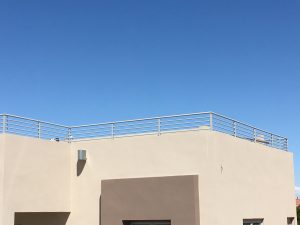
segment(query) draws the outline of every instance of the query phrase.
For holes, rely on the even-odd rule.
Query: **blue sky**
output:
[[[290,149],[295,155],[296,186],[300,186],[300,10],[300,1],[296,0],[284,1],[270,0],[234,1],[179,1],[175,0],[81,1],[52,0],[48,1],[27,1],[1,0],[0,6],[0,111],[70,125],[162,115],[204,111],[214,111],[280,134],[288,137]]]

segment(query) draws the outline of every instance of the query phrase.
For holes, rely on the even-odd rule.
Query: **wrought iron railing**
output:
[[[288,150],[288,142],[287,138],[275,134],[218,114],[211,112],[204,112],[200,113],[196,113],[157,117],[121,121],[75,126],[67,126],[41,121],[8,114],[0,114],[0,132],[5,133],[9,133],[47,139],[59,140],[68,142],[85,139],[102,138],[113,138],[122,136],[148,134],[155,134],[160,135],[164,133],[188,130],[212,130],[228,134],[240,138],[266,145],[272,147],[284,150]]]

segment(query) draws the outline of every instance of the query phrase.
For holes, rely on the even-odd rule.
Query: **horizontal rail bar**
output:
[[[60,125],[62,124],[57,124],[49,122],[41,121],[42,120],[37,120],[29,118],[19,116],[8,114],[2,114],[2,116],[5,116],[13,118],[17,118],[27,120],[27,121],[40,122],[40,123],[52,125],[66,128],[70,128],[68,126]]]
[[[127,120],[111,122],[102,123],[92,124],[84,125],[74,126],[70,126],[70,128],[75,128],[91,126],[103,125],[112,124],[125,123],[129,122],[142,121],[151,120],[167,118],[178,117],[184,116],[201,115],[208,114],[211,112],[202,112],[200,113],[196,113],[186,114],[166,116],[157,117],[143,118],[139,119]]]
[[[267,133],[275,135],[279,137],[285,138],[285,137],[269,132],[255,127],[253,126],[239,121],[225,116],[215,113],[212,114],[218,116],[225,118],[229,120],[234,121],[240,124],[244,125],[248,127],[250,127],[257,130]]]

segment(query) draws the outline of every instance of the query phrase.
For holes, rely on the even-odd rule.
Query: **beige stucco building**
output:
[[[7,225],[182,225],[230,225],[255,224],[272,225],[297,224],[296,218],[294,184],[293,155],[287,149],[287,139],[217,114],[208,112],[182,115],[70,127],[9,115],[1,115],[0,154],[0,225]]]

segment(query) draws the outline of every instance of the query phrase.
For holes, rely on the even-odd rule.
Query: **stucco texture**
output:
[[[101,225],[109,225],[113,224],[118,225],[123,225],[123,221],[149,220],[159,220],[163,221],[170,220],[172,225],[199,225],[199,205],[198,182],[198,176],[171,176],[169,177],[139,178],[131,179],[120,179],[106,180],[102,181],[101,206]]]
[[[102,222],[100,216],[101,180],[119,179],[194,175],[198,176],[199,221],[200,225],[240,225],[245,218],[264,218],[264,225],[281,225],[287,223],[287,217],[296,217],[295,206],[293,162],[292,153],[279,150],[228,135],[208,130],[197,130],[183,132],[165,133],[159,136],[155,135],[146,135],[96,140],[86,140],[69,143],[47,141],[11,135],[0,135],[0,152],[1,156],[0,175],[2,198],[2,225],[14,224],[14,212],[70,212],[66,225],[98,225]],[[87,161],[79,165],[77,159],[77,149],[87,149]]]

